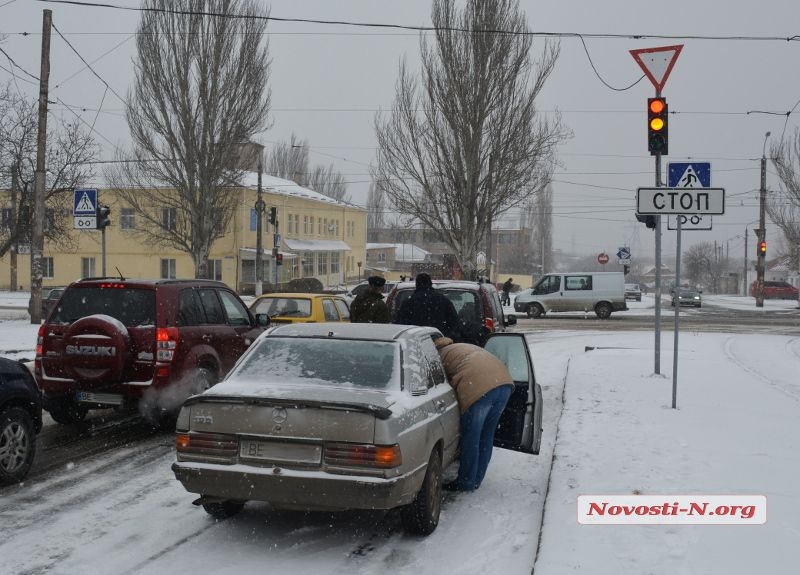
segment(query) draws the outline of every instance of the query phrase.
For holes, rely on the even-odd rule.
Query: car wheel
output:
[[[402,509],[402,522],[405,529],[410,533],[422,535],[427,535],[433,532],[437,527],[441,508],[442,492],[442,463],[441,456],[438,450],[434,450],[429,460],[424,480],[420,489],[412,503]]]
[[[211,369],[204,367],[200,367],[194,375],[194,382],[190,391],[192,395],[200,394],[212,387],[217,381],[217,379]]]
[[[527,306],[526,313],[529,318],[538,318],[544,315],[544,311],[541,305],[536,303],[532,303]]]
[[[597,316],[601,319],[606,319],[610,317],[612,312],[611,305],[606,302],[602,302],[597,304],[595,308],[595,312]]]
[[[0,414],[0,484],[6,484],[17,483],[23,480],[32,465],[35,453],[35,434],[33,421],[29,413],[20,407],[13,407]]]
[[[88,408],[79,404],[73,400],[68,398],[62,398],[48,401],[45,407],[54,421],[61,424],[68,425],[72,425],[80,423],[84,420],[88,412]]]
[[[217,519],[225,519],[234,516],[243,510],[245,503],[240,501],[224,500],[223,501],[219,501],[203,503],[202,506],[207,513]]]

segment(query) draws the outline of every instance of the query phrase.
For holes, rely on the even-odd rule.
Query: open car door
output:
[[[542,394],[540,385],[536,383],[534,368],[528,345],[523,333],[502,332],[490,334],[484,347],[505,363],[514,380],[514,390],[500,419],[493,444],[498,447],[535,454],[539,454],[542,431]]]

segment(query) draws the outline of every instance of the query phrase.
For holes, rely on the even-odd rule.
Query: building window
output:
[[[176,259],[161,259],[161,279],[176,279]]]
[[[45,278],[52,279],[54,276],[54,259],[51,257],[41,257],[42,267],[42,277]]]
[[[317,235],[322,236],[323,234],[323,220],[320,216],[320,218],[318,218],[318,226]]]
[[[322,252],[317,255],[317,269],[318,275],[326,275],[328,272],[328,253]]]
[[[303,259],[303,277],[312,277],[314,274],[314,254],[311,252],[306,252],[306,253]]]
[[[82,257],[81,260],[81,273],[83,278],[96,277],[96,259],[93,257]]]
[[[287,221],[287,229],[286,231],[287,235],[291,235],[295,232],[294,227],[294,221],[293,216],[292,214],[288,214]]]
[[[0,229],[6,230],[10,230],[12,227],[12,208],[2,208],[2,215],[0,218]]]
[[[300,233],[299,220],[299,214],[294,214],[293,219],[294,217],[294,228],[295,234],[299,235]]]
[[[216,259],[209,259],[207,263],[207,279],[222,281],[222,260]]]
[[[43,231],[46,232],[52,231],[55,227],[55,210],[49,208],[45,208],[45,218],[43,224]]]
[[[120,230],[135,230],[135,212],[133,208],[122,208],[120,212]]]
[[[379,252],[377,258],[378,262],[383,263],[386,261],[386,256],[385,252]]]
[[[338,274],[340,270],[340,255],[337,251],[331,254],[330,261],[330,270],[331,274]]]
[[[223,219],[223,215],[221,211],[216,211],[213,217],[213,233],[215,237],[223,237],[226,232],[224,223]]]
[[[331,230],[328,223],[328,219],[326,217],[324,220],[324,227],[323,231],[324,235],[330,235],[330,232]]]
[[[306,236],[310,235],[309,234],[309,216],[305,215],[303,221],[304,225],[303,228],[303,234]]]
[[[162,208],[161,213],[161,222],[162,228],[166,230],[172,231],[176,230],[177,216],[176,208]]]

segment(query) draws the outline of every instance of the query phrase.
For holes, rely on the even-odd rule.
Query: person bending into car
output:
[[[350,320],[354,323],[390,323],[390,314],[382,292],[386,282],[385,278],[378,276],[372,276],[368,278],[368,287],[364,290],[355,298],[350,306]]]
[[[460,425],[460,464],[457,480],[442,487],[452,491],[472,491],[479,488],[484,478],[492,455],[495,432],[502,413],[514,388],[513,378],[503,362],[491,353],[476,345],[464,343],[454,343],[450,338],[441,337],[434,340],[450,384],[455,391],[461,412]]]
[[[395,318],[395,323],[408,325],[427,326],[436,328],[444,335],[455,341],[462,341],[461,323],[453,303],[444,295],[434,289],[430,275],[426,273],[419,273],[415,279],[416,288],[414,292],[403,302]]]

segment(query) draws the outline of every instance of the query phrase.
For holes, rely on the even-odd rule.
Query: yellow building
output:
[[[367,212],[364,208],[335,200],[289,181],[265,175],[262,182],[263,198],[267,208],[263,221],[262,245],[265,290],[277,274],[278,284],[296,278],[317,278],[328,289],[358,281],[359,263],[366,261]],[[99,189],[98,203],[111,207],[111,224],[106,230],[106,275],[133,278],[194,278],[194,266],[190,254],[173,249],[148,245],[137,232],[137,214],[110,190]],[[256,228],[255,205],[257,194],[254,173],[247,187],[236,190],[242,199],[225,232],[213,245],[209,258],[208,277],[222,281],[243,293],[253,293],[255,284]],[[102,272],[102,233],[98,230],[73,230],[75,249],[65,251],[45,241],[43,286],[65,285],[79,278],[100,276]],[[17,289],[28,289],[30,285],[30,245],[20,245],[17,257]],[[282,265],[277,265],[272,255],[275,228],[268,222],[270,207],[276,207]],[[0,289],[10,289],[12,257],[8,252],[0,261]],[[159,218],[163,225],[169,225],[176,215],[167,208],[161,208]],[[11,206],[7,190],[0,197],[5,216]]]

